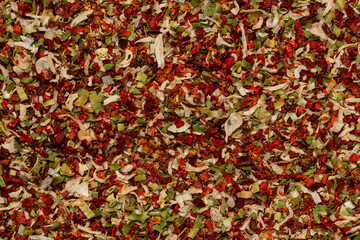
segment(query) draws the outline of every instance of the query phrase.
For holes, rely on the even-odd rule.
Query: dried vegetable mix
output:
[[[360,162],[360,90],[359,86],[360,66],[359,43],[360,2],[356,0],[279,1],[275,0],[228,1],[202,0],[153,1],[1,0],[0,9],[0,231],[1,239],[168,239],[335,239],[360,238],[359,166]]]

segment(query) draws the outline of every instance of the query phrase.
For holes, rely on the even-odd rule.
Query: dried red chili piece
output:
[[[304,31],[303,31],[301,23],[299,19],[298,19],[294,21],[296,22],[295,23],[296,39],[295,40],[299,47],[300,46],[301,46],[304,40],[305,36]]]
[[[14,25],[14,33],[21,34],[22,32],[21,27],[17,25]]]
[[[191,49],[190,53],[192,54],[196,54],[202,47],[201,45],[196,45]]]
[[[75,2],[77,3],[72,4],[70,8],[69,9],[69,15],[72,16],[80,10],[81,10],[83,6],[83,2],[79,1]]]
[[[234,57],[230,57],[230,58],[225,59],[224,63],[222,64],[222,68],[224,69],[228,69],[234,64],[235,60],[235,59]]]
[[[53,75],[50,69],[43,69],[42,71],[41,69],[40,77],[41,75],[42,79],[47,81],[51,80]]]

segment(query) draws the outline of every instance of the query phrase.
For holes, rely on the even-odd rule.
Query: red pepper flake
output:
[[[43,79],[44,80],[48,81],[52,79],[52,75],[53,75],[50,69],[43,69],[40,74]]]
[[[360,159],[360,155],[359,155],[355,153],[353,153],[350,157],[350,161],[352,162],[356,162]]]
[[[149,27],[153,29],[154,28],[158,26],[158,19],[156,18],[151,18],[151,20],[149,22]]]
[[[190,53],[193,55],[197,53],[202,47],[201,45],[196,45],[191,49]]]
[[[182,125],[183,127],[185,123],[180,119],[176,118],[174,120],[174,125],[178,128],[182,127]]]
[[[82,234],[78,231],[72,231],[72,233],[71,231],[72,235],[78,238],[82,236]]]
[[[22,32],[22,30],[20,26],[18,25],[14,25],[14,29],[13,27],[14,33],[21,34]]]
[[[295,40],[299,47],[300,46],[301,46],[305,37],[304,31],[303,31],[301,23],[299,19],[297,19],[296,18],[295,23],[296,39],[297,40]]]
[[[233,57],[229,57],[231,58],[227,58],[222,65],[223,70],[224,69],[228,69],[234,64],[235,60],[235,58]]]

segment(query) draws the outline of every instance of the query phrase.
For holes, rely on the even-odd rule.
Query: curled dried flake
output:
[[[27,20],[20,18],[19,21],[21,25],[25,30],[28,33],[33,33],[37,32],[37,26],[41,25],[39,20]]]
[[[311,191],[304,186],[299,183],[295,184],[299,186],[300,186],[301,189],[304,193],[309,194],[311,195],[316,205],[317,204],[318,204],[322,202],[322,201],[319,195],[316,191],[312,192],[314,191]]]
[[[320,37],[320,39],[324,41],[328,40],[331,44],[335,44],[336,41],[327,36],[323,29],[322,30],[322,25],[325,24],[327,24],[322,20],[320,21],[312,24],[311,27],[306,29],[308,31],[315,35]]]
[[[19,118],[22,122],[23,121],[26,115],[27,110],[27,106],[22,104],[20,104],[20,111]]]
[[[236,86],[237,90],[238,90],[240,95],[242,96],[246,96],[246,94],[250,92],[250,91],[243,87],[241,81],[238,81],[236,82],[232,85]],[[234,97],[236,96],[238,98],[242,98],[239,96],[235,95]],[[231,96],[233,96],[232,94]]]
[[[74,18],[70,24],[71,27],[75,27],[76,26],[83,21],[85,21],[93,12],[92,10],[88,10],[88,11],[81,12],[78,16]]]
[[[18,150],[15,147],[15,136],[11,136],[13,137],[8,138],[1,146],[5,149],[9,151],[11,153],[15,152],[16,151]]]
[[[212,208],[211,207],[210,212],[211,219],[215,221],[216,222],[221,222],[224,218],[222,214],[221,214],[219,209],[217,208]]]
[[[128,182],[128,180],[129,180],[135,176],[136,174],[134,173],[130,175],[124,175],[122,174],[118,171],[114,172],[116,173],[118,179],[123,182]]]
[[[81,178],[75,178],[77,179],[73,179],[69,181],[65,184],[65,191],[67,191],[71,193],[74,193],[76,190],[81,181]]]
[[[263,24],[264,20],[262,17],[259,17],[259,18],[258,22],[251,28],[254,30],[261,28]]]
[[[343,131],[339,134],[339,137],[342,138],[355,129],[355,126],[351,126],[351,127],[347,124],[346,124]]]
[[[24,36],[20,36],[20,38],[23,42],[25,44],[24,48],[29,49],[30,49],[31,44],[34,42],[34,39]]]
[[[106,179],[99,178],[97,175],[97,171],[99,171],[99,169],[95,169],[94,174],[93,172],[93,177],[97,182],[104,183],[106,182]]]
[[[146,38],[142,38],[136,41],[135,44],[140,43],[150,43],[155,41],[156,40],[152,37],[144,37]]]
[[[64,205],[67,206],[76,207],[83,206],[85,203],[83,199],[72,199],[65,201],[64,200]]]
[[[162,12],[164,7],[168,6],[167,5],[167,3],[161,3],[160,5],[160,3],[156,1],[153,7],[153,8],[156,12],[158,14]]]
[[[45,30],[44,39],[46,39],[53,40],[56,36],[56,27],[52,28],[50,28]]]
[[[78,94],[76,93],[72,94],[71,93],[65,103],[65,106],[70,110],[68,111],[72,111],[73,107],[73,104],[75,100],[76,99],[78,98]]]
[[[294,54],[295,59],[298,59],[298,55],[302,53],[304,51],[304,47],[301,47],[296,50],[295,51],[295,56]]]
[[[22,193],[24,189],[22,188],[24,187],[20,187],[19,190],[18,190],[14,192],[9,193],[9,197],[14,198],[19,198],[21,193]]]
[[[175,234],[171,233],[171,234],[167,236],[165,240],[175,240],[179,239],[179,236]],[[183,229],[186,230],[186,228]]]
[[[167,17],[165,21],[162,23],[160,31],[163,35],[164,34],[168,32],[172,35],[175,33],[171,30],[170,21],[170,17]]]
[[[288,83],[282,83],[284,84],[280,84],[275,86],[264,87],[265,90],[270,91],[276,91],[281,89],[285,89],[288,85]]]
[[[133,170],[134,166],[130,164],[125,166],[121,169],[122,172],[127,173]]]
[[[125,58],[119,65],[120,68],[125,68],[129,66],[133,58],[133,52],[128,49],[126,49],[125,54]]]
[[[277,27],[280,21],[279,16],[277,9],[277,6],[274,5],[272,8],[272,17],[267,20],[266,25],[269,28],[273,28]]]
[[[304,65],[300,65],[295,69],[294,74],[295,78],[299,79],[300,77],[300,72],[303,70],[307,70],[307,69]]]
[[[157,63],[159,68],[163,69],[165,66],[164,51],[163,40],[163,36],[164,35],[160,34],[156,37],[154,44],[155,50],[155,55]]]
[[[271,163],[270,165],[272,169],[276,174],[280,175],[284,172],[283,169],[283,168],[278,165],[274,163]]]
[[[217,21],[213,18],[215,18],[215,13],[214,16],[211,18],[207,16],[206,18],[205,16],[205,19],[210,21],[214,23],[219,27],[221,27],[221,24]]]
[[[104,100],[104,106],[105,106],[111,103],[120,101],[121,99],[119,95],[113,95]]]
[[[250,116],[255,112],[258,107],[258,104],[252,107],[248,110],[242,113],[243,116]]]
[[[330,131],[334,132],[338,132],[342,129],[344,125],[343,118],[344,118],[343,111],[342,109],[339,109],[337,121],[334,122],[332,128],[331,126]]]
[[[229,43],[225,42],[223,38],[221,36],[219,32],[218,34],[218,38],[217,36],[216,42],[217,46],[219,46],[223,45],[228,47],[232,47],[231,46]]]
[[[201,172],[209,168],[208,166],[194,167],[192,166],[188,163],[186,163],[185,170],[189,172]]]
[[[243,231],[247,229],[248,229],[250,223],[251,217],[248,217],[245,221],[242,226],[242,227],[238,230]],[[251,238],[250,236],[249,239]]]
[[[49,20],[50,20],[50,16],[48,15],[48,11],[43,11],[41,15],[35,15],[31,13],[26,13],[25,16],[30,17],[35,19],[39,19],[42,22],[43,26],[47,25]]]
[[[243,22],[240,22],[239,26],[241,31],[241,38],[243,46],[242,52],[243,54],[242,58],[243,57],[244,59],[247,55],[247,51],[248,49],[246,35],[244,27]]]
[[[237,15],[239,13],[240,9],[239,5],[238,5],[237,1],[234,1],[235,7],[236,8],[233,8],[230,10],[233,15]]]
[[[4,77],[6,81],[9,79],[9,72],[5,67],[0,64],[0,68],[2,76]]]
[[[300,195],[298,191],[296,189],[290,192],[290,194],[291,198],[294,199],[298,197]]]
[[[181,105],[184,109],[184,115],[186,118],[190,117],[191,113],[191,110],[182,103],[180,103]]]
[[[125,196],[134,191],[138,189],[137,188],[136,186],[132,186],[124,185],[117,195],[117,199],[118,198]]]
[[[43,181],[40,187],[40,189],[44,190],[52,183],[53,179],[52,177],[48,176],[43,180]]]
[[[319,1],[323,4],[327,3],[326,4],[326,6],[322,14],[323,17],[335,7],[335,5],[334,1],[322,0]]]
[[[89,166],[88,164],[84,164],[80,163],[78,164],[79,168],[79,172],[82,177],[85,173],[85,171],[91,170],[90,169],[91,165]]]
[[[235,207],[236,205],[235,201],[233,197],[229,196],[229,197],[226,203],[227,203],[227,205],[231,208]]]
[[[62,117],[69,117],[73,120],[78,124],[80,129],[82,130],[86,130],[87,128],[80,120],[74,117],[69,114],[63,114],[58,116],[61,118]]]
[[[21,207],[21,202],[11,202],[9,206],[0,208],[0,211],[8,211],[14,209],[19,209],[17,208]]]
[[[70,80],[71,79],[75,77],[73,75],[69,75],[68,72],[67,74],[68,68],[64,67],[61,67],[60,74],[61,79],[63,77],[66,79]]]
[[[90,55],[87,55],[84,66],[84,73],[87,75],[89,75],[89,69],[91,57]]]
[[[193,200],[191,193],[188,191],[184,191],[183,193],[176,196],[175,199],[178,204],[179,204],[180,208],[186,207],[185,206],[185,201],[189,201]]]
[[[337,51],[338,51],[336,55],[336,57],[338,57],[342,55],[343,54],[343,50],[346,48],[354,46],[358,46],[358,47],[360,46],[359,43],[348,43],[350,44],[345,44],[340,47]]]
[[[179,128],[177,128],[175,124],[172,124],[168,129],[168,131],[175,133],[185,132],[187,130],[192,126],[189,123],[185,122],[184,121],[184,125]]]
[[[244,13],[248,13],[261,12],[264,16],[269,17],[271,17],[271,14],[261,9],[245,9],[247,10],[242,10],[239,12]]]
[[[14,58],[16,65],[13,70],[19,75],[19,74],[23,72],[27,69],[29,62],[30,61],[31,61],[30,55],[26,54],[20,55],[21,54],[16,54],[15,58]]]
[[[287,162],[291,162],[297,159],[298,158],[290,158],[290,155],[284,152],[284,153],[281,154],[280,157],[283,161]]]
[[[287,207],[289,211],[289,215],[283,220],[279,223],[276,224],[275,227],[279,227],[281,226],[289,220],[294,217],[294,213],[289,203],[287,201],[286,203],[286,207]]]
[[[50,240],[53,238],[47,237],[44,235],[32,235],[28,237],[30,238],[28,239],[35,240]]]
[[[359,218],[352,219],[354,218],[347,218],[344,220],[336,221],[335,224],[339,227],[344,227],[351,222],[359,220],[357,219]],[[343,216],[343,215],[340,217],[345,217],[347,216]]]
[[[351,97],[344,100],[347,102],[354,103],[360,103],[360,98],[357,98]]]
[[[100,234],[102,233],[98,231],[92,231],[91,229],[84,227],[80,225],[77,225],[77,227],[78,229],[91,234],[96,235],[102,235],[104,234]]]
[[[232,113],[225,123],[224,125],[225,129],[226,136],[225,137],[225,141],[228,142],[228,139],[231,135],[233,133],[239,128],[240,128],[243,123],[243,119],[241,113]]]
[[[24,161],[18,160],[14,160],[10,163],[9,167],[17,170],[27,170],[29,169]]]
[[[190,193],[192,194],[196,194],[203,193],[203,190],[201,188],[197,188],[191,187],[189,190]]]
[[[294,19],[292,20],[296,20],[309,15],[309,12],[307,11],[302,12],[301,14],[297,14],[291,11],[290,11],[285,15],[283,17],[284,19],[289,18]]]
[[[165,99],[165,97],[163,92],[161,91],[156,91],[156,96],[162,103]]]
[[[0,64],[0,67],[1,73],[4,77],[5,78],[2,88],[1,93],[2,91],[3,97],[4,99],[8,99],[10,98],[10,94],[6,91],[6,87],[8,83],[9,79],[9,72],[5,67]]]
[[[163,117],[164,117],[162,113],[161,112],[151,121],[149,121],[148,126],[152,127],[154,123],[158,120],[163,119]]]

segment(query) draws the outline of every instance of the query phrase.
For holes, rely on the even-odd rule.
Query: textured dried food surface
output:
[[[360,151],[360,90],[359,86],[360,64],[359,43],[360,3],[355,0],[250,0],[223,1],[207,0],[124,0],[120,1],[36,0],[0,0],[0,234],[2,239],[199,239],[358,239],[360,226],[359,177]]]

